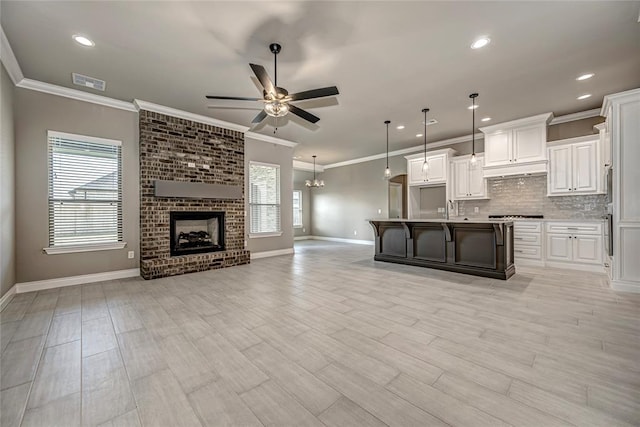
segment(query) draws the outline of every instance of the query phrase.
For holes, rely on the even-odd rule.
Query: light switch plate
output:
[[[135,255],[134,251],[128,251],[128,259],[133,259]]]

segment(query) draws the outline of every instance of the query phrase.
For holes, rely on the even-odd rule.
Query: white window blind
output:
[[[280,181],[280,167],[277,165],[273,165],[251,162],[249,175],[250,187],[249,201],[250,205],[250,234],[267,233],[274,233],[281,232]]]
[[[302,192],[299,190],[293,190],[293,227],[303,227],[302,212]]]
[[[120,141],[48,131],[48,142],[49,184],[48,190],[49,210],[49,247],[75,246],[104,244],[122,241],[122,161]]]

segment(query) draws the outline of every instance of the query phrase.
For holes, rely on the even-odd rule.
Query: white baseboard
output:
[[[547,267],[563,269],[583,271],[586,272],[592,272],[606,274],[603,266],[599,264],[583,264],[567,262],[563,262],[545,261],[544,267]]]
[[[617,281],[613,280],[610,285],[614,291],[625,292],[636,293],[640,293],[640,284],[631,282],[621,281]]]
[[[18,283],[15,285],[16,293],[22,293],[76,285],[124,278],[137,277],[140,275],[140,268],[136,268],[132,269],[105,272],[92,274],[74,276],[52,279],[28,282]]]
[[[330,241],[344,243],[350,243],[355,244],[368,245],[372,246],[375,244],[374,241],[367,240],[363,240],[349,239],[332,237],[320,236],[311,236],[309,237],[313,240],[317,240]]]
[[[296,241],[307,240],[312,240],[313,238],[313,236],[309,235],[306,235],[302,236],[298,236],[294,237],[295,242]]]
[[[250,258],[251,260],[269,257],[294,254],[294,248],[286,248],[286,249],[258,252],[251,252]]]
[[[0,299],[0,312],[10,303],[14,296],[17,292],[17,288],[14,284]]]

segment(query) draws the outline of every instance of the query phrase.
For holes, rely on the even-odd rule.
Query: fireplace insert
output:
[[[221,251],[225,251],[224,233],[225,227],[224,222],[225,216],[225,212],[170,212],[170,252],[172,256]]]

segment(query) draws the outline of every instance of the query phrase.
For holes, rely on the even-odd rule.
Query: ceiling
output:
[[[422,108],[428,107],[438,124],[428,127],[429,142],[471,134],[470,92],[479,92],[477,118],[492,117],[490,124],[552,111],[557,116],[600,107],[604,95],[640,87],[640,2],[399,2],[286,2],[270,1],[248,2],[126,1],[118,2],[2,1],[0,21],[25,77],[127,101],[139,99],[248,126],[259,110],[261,102],[206,101],[205,94],[254,97],[260,96],[248,62],[263,64],[273,78],[273,57],[267,46],[275,40],[284,46],[278,58],[278,83],[291,93],[335,84],[340,89],[340,96],[297,103],[322,119],[313,126],[290,114],[280,121],[276,136],[300,143],[294,153],[303,161],[311,161],[311,154],[318,154],[318,164],[327,164],[385,152],[385,119],[391,120],[390,151],[421,145]],[[71,85],[72,71],[107,81],[105,93]],[[80,32],[97,43],[93,48],[81,47],[70,38]],[[273,136],[275,119],[270,118],[252,130]],[[489,35],[491,44],[473,51],[469,45],[480,35]],[[588,71],[596,75],[579,83],[575,77]],[[236,107],[232,109],[208,109],[209,105]],[[579,101],[575,97],[590,92],[592,97]],[[394,129],[403,123],[405,130]]]

